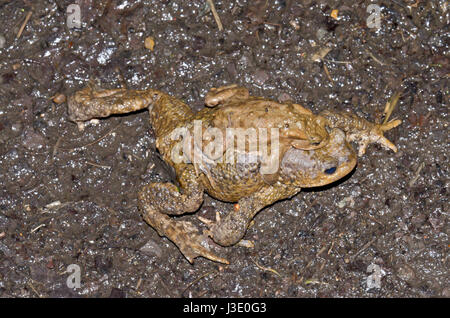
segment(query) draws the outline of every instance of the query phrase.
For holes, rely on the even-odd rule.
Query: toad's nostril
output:
[[[329,175],[333,174],[336,170],[336,167],[333,167],[329,168],[325,170],[324,171],[325,174],[329,174]]]

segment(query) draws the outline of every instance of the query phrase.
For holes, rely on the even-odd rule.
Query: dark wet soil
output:
[[[0,0],[0,297],[181,297],[356,297],[450,297],[449,272],[449,125],[449,14],[447,1],[380,0],[381,15],[380,28],[369,28],[367,8],[372,1],[245,1],[214,1],[225,30],[221,32],[204,1],[100,1],[86,0],[22,1]],[[397,154],[372,144],[351,176],[330,187],[305,191],[291,199],[277,203],[259,213],[245,238],[255,240],[255,248],[233,247],[224,250],[232,265],[225,266],[200,258],[192,266],[169,240],[162,238],[142,220],[137,205],[137,192],[146,182],[170,179],[170,172],[157,156],[146,112],[108,118],[81,131],[67,119],[67,103],[54,103],[52,97],[59,94],[68,95],[83,87],[93,77],[105,87],[118,87],[123,79],[131,89],[157,88],[183,99],[196,110],[203,108],[203,98],[209,88],[235,83],[245,86],[255,95],[301,103],[314,111],[349,109],[371,121],[381,121],[385,103],[398,91],[402,96],[392,116],[404,120],[402,125],[386,134],[400,148]],[[212,214],[232,208],[232,204],[220,202],[206,196],[199,213]],[[66,10],[71,3],[80,5],[82,26],[77,29],[68,29]],[[67,286],[69,264],[81,266],[81,287],[74,290]],[[15,38],[29,11],[32,15],[19,38]],[[154,38],[154,51],[143,47],[146,37]],[[328,48],[330,52],[322,59],[317,56]],[[339,10],[336,20],[330,16],[333,9]],[[192,214],[184,218],[198,222]]]

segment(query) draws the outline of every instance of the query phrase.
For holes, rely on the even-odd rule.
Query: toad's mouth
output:
[[[342,178],[351,172],[355,167],[357,162],[356,155],[349,157],[347,161],[323,170],[321,173],[317,173],[311,176],[314,181],[308,186],[303,187],[316,187],[326,185],[336,181]]]

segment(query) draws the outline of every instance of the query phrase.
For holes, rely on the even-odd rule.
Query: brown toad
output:
[[[175,170],[179,187],[171,183],[149,183],[139,192],[139,200],[144,220],[160,234],[174,242],[191,264],[196,257],[201,256],[217,262],[228,263],[226,259],[215,254],[208,237],[220,245],[229,246],[240,242],[254,216],[263,208],[279,200],[292,197],[305,187],[316,187],[331,183],[348,174],[356,165],[356,154],[348,142],[353,141],[359,142],[359,155],[363,155],[369,143],[377,143],[396,152],[396,146],[383,136],[384,132],[399,125],[402,121],[396,120],[383,124],[371,123],[350,113],[325,111],[317,115],[297,104],[291,103],[280,103],[259,97],[250,97],[247,89],[233,85],[210,90],[205,99],[207,108],[195,113],[182,101],[157,90],[98,89],[89,85],[69,98],[68,109],[70,120],[80,123],[95,118],[106,117],[112,114],[121,114],[148,108],[150,116],[150,122],[156,136],[156,147],[163,157]],[[213,197],[227,202],[238,202],[222,219],[217,212],[216,221],[199,218],[208,225],[208,230],[201,232],[191,222],[170,218],[169,215],[179,215],[198,210],[203,201],[203,195],[205,191]]]

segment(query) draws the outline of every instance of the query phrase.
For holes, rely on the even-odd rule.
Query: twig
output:
[[[318,62],[322,61],[331,50],[331,48],[327,47],[322,47],[320,50],[311,56],[311,60],[314,62]]]
[[[326,250],[327,246],[328,245],[325,245],[317,252],[316,257],[318,257]]]
[[[323,66],[325,73],[327,76],[330,82],[333,84],[333,80],[325,63],[324,62]]]
[[[330,59],[326,59],[324,58],[321,60],[331,62],[331,63],[342,64],[351,64],[355,61],[354,60],[350,61],[342,61]]]
[[[46,213],[51,211],[52,210],[58,211],[59,210],[62,208],[63,208],[72,203],[74,203],[73,201],[69,201],[62,203],[59,201],[55,201],[51,203],[50,203],[45,206],[38,209],[39,212],[42,213]]]
[[[215,8],[215,6],[212,0],[207,0],[207,2],[213,14],[215,20],[218,27],[219,31],[221,31],[223,30],[223,26],[221,22],[220,18]]]
[[[29,194],[35,191],[41,187],[45,185],[41,184],[39,184],[39,185],[31,189],[26,191],[25,194]]]
[[[62,139],[63,136],[59,136],[59,137],[56,142],[53,148],[52,156],[51,158],[51,162],[54,162],[56,154],[57,154],[58,150],[58,148]]]
[[[143,278],[139,278],[139,279],[135,288],[135,291],[139,293],[138,290],[139,289],[141,285],[143,280],[141,279]]]
[[[31,282],[32,281],[28,281],[27,285],[28,284],[29,287],[30,285],[30,287],[35,294],[36,292],[36,295],[40,298],[42,298],[42,296],[35,288]]]
[[[22,33],[24,30],[32,14],[32,11],[29,11],[25,18],[25,19],[18,32],[16,36],[16,39],[19,39],[22,34]]]
[[[328,283],[320,281],[317,279],[312,278],[307,280],[306,279],[305,284],[306,286],[312,284],[318,284],[325,285],[329,285]]]
[[[327,255],[331,255],[330,254],[334,246],[335,242],[333,239],[331,246],[328,251],[327,254]]]
[[[45,226],[45,224],[41,224],[31,230],[30,233],[33,233],[40,229],[40,228]]]
[[[105,168],[109,169],[112,167],[110,166],[97,164],[92,162],[86,161],[86,164],[101,168]]]
[[[386,103],[384,113],[384,119],[383,124],[387,123],[387,122],[389,119],[399,100],[401,94],[402,93],[398,92]]]
[[[253,259],[251,259],[254,264],[259,268],[262,270],[267,271],[269,271],[281,277],[281,275],[275,270],[271,268],[265,267],[260,265]]]
[[[207,273],[202,275],[187,285],[187,286],[183,291],[181,294],[182,295],[192,286],[202,279],[210,275],[215,272],[217,271],[215,270],[211,270],[213,271],[207,272]]]
[[[366,49],[365,48],[366,53],[375,61],[381,65],[385,66],[384,65],[386,64],[382,62],[374,56],[374,54]]]
[[[355,258],[365,250],[376,241],[377,237],[374,238],[363,246],[357,253],[352,256],[353,260]]]
[[[53,151],[53,157],[57,154],[58,148],[62,138],[62,136],[60,136],[57,140],[54,146]]]
[[[105,134],[99,138],[95,140],[94,141],[87,144],[81,146],[77,146],[72,148],[59,148],[60,150],[67,151],[74,151],[72,150],[83,148],[91,145],[97,143],[106,137],[110,134],[122,124],[120,123],[114,127]]]
[[[416,172],[414,177],[413,178],[409,183],[409,187],[411,187],[415,184],[418,179],[420,175],[421,170],[424,168],[425,164],[426,163],[422,162],[421,163],[418,168]]]

